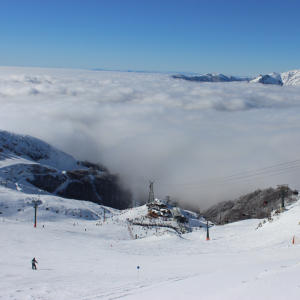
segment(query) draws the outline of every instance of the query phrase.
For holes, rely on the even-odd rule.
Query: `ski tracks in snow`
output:
[[[104,291],[100,292],[100,293],[95,291],[91,294],[89,296],[85,295],[80,295],[80,299],[85,300],[89,300],[102,299],[111,300],[118,299],[123,297],[141,293],[159,287],[178,281],[184,280],[190,278],[200,275],[201,274],[195,274],[195,275],[179,277],[171,277],[166,279],[162,278],[159,278],[155,280],[150,280],[146,279],[140,282]]]

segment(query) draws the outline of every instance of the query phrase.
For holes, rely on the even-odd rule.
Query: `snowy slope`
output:
[[[300,83],[300,70],[292,70],[279,74],[281,75],[281,79],[284,85],[299,85]]]
[[[80,169],[85,168],[78,165],[78,161],[71,156],[61,151],[56,148],[45,142],[30,136],[26,135],[20,135],[5,131],[0,130],[0,147],[5,151],[1,152],[4,154],[9,154],[14,153],[15,155],[28,160],[32,163],[35,162],[60,169],[60,170],[75,169]]]
[[[182,235],[169,233],[149,235],[144,234],[144,238],[132,240],[128,225],[127,219],[143,217],[146,212],[145,206],[122,211],[112,209],[88,202],[69,200],[49,195],[41,195],[38,209],[37,228],[33,227],[33,207],[32,200],[37,195],[28,195],[0,186],[0,195],[2,210],[0,226],[1,238],[0,254],[2,258],[2,267],[0,273],[0,299],[191,299],[299,299],[300,294],[298,274],[300,270],[299,259],[299,245],[292,245],[292,235],[300,236],[300,203],[298,202],[288,207],[286,212],[274,217],[272,222],[266,222],[256,230],[259,220],[254,219],[210,228],[210,241],[206,241],[206,228],[200,228],[196,231]],[[34,256],[38,262],[38,271],[31,270],[31,260]],[[104,212],[106,208],[106,222],[103,222]],[[147,228],[139,229],[144,232]]]
[[[280,85],[282,86],[283,84],[281,80],[273,77],[269,75],[260,75],[260,76],[250,81],[250,83],[254,83],[271,84]]]

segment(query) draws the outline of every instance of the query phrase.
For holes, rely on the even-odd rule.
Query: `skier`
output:
[[[36,269],[34,270],[38,269],[36,268],[36,264],[34,263],[38,263],[35,259],[34,257],[32,260],[32,269]]]

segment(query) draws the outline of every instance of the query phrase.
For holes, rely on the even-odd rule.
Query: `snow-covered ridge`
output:
[[[270,84],[280,85],[282,86],[283,84],[281,80],[282,79],[278,79],[273,77],[269,75],[260,75],[260,76],[250,81],[251,83],[255,83]]]
[[[97,203],[117,208],[126,208],[130,206],[132,197],[131,192],[120,185],[118,175],[110,174],[106,168],[100,164],[96,164],[85,161],[79,161],[45,142],[27,135],[20,135],[4,131],[0,131],[0,181],[4,182],[7,187],[29,194],[47,194],[58,195],[65,198],[81,200],[88,200]]]
[[[224,82],[247,81],[253,83],[271,84],[278,85],[300,85],[300,70],[292,70],[282,73],[278,73],[274,72],[269,74],[259,76],[255,78],[241,77],[226,75],[221,74],[217,73],[211,73],[200,75],[192,76],[182,75],[174,75],[170,77],[177,79],[183,79],[188,81],[205,82]]]
[[[181,75],[174,75],[170,77],[177,79],[182,79],[190,81],[207,82],[225,82],[244,81],[248,81],[251,79],[244,77],[237,77],[228,75],[224,75],[219,73],[215,73],[214,72],[206,74],[193,76]]]
[[[5,153],[11,152],[22,158],[29,160],[33,162],[37,162],[43,164],[63,170],[72,169],[80,169],[84,168],[77,163],[79,162],[71,156],[58,149],[43,141],[28,135],[21,135],[13,133],[6,131],[0,130],[0,148],[2,148]]]
[[[281,78],[282,81],[284,85],[299,85],[300,83],[300,70],[292,70],[280,74]]]
[[[274,84],[279,85],[300,85],[300,70],[293,70],[282,73],[278,73],[274,72],[267,75],[261,75],[258,77],[250,81],[252,83]]]

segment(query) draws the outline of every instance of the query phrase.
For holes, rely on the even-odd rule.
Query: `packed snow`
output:
[[[206,240],[206,229],[204,220],[193,217],[192,212],[182,211],[198,222],[189,233],[179,234],[172,229],[160,226],[172,221],[163,217],[153,220],[146,218],[148,209],[145,205],[121,211],[89,202],[65,199],[50,195],[30,195],[0,185],[1,244],[0,253],[2,260],[0,287],[0,299],[170,299],[299,299],[300,295],[299,273],[300,269],[300,245],[292,244],[293,236],[300,236],[300,205],[299,201],[288,207],[286,211],[275,217],[272,222],[267,221],[260,227],[256,226],[263,220],[252,219],[221,226],[209,226],[210,241]],[[157,226],[133,225],[133,220],[145,223],[157,222]],[[34,201],[37,201],[37,228],[34,227]],[[31,270],[31,261],[34,257],[38,261],[37,270]]]

